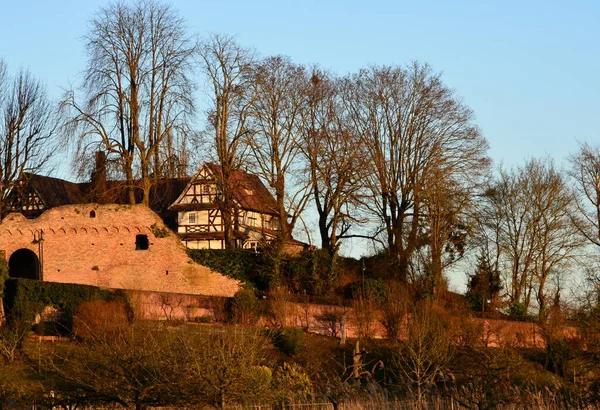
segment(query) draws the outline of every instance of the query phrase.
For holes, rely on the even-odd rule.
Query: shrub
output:
[[[364,280],[350,284],[346,287],[344,293],[346,298],[351,299],[367,298],[375,302],[382,303],[387,299],[388,291],[388,286],[383,280],[371,278],[366,278]]]
[[[74,336],[80,339],[93,339],[101,335],[105,335],[109,336],[117,333],[124,327],[130,324],[127,309],[127,307],[123,301],[90,300],[82,303],[77,307],[73,320],[73,327],[72,332]]]
[[[11,278],[5,281],[5,293],[3,301],[8,321],[17,321],[22,320],[29,323],[33,322],[36,315],[40,314],[45,306],[54,306],[60,313],[57,327],[67,333],[71,331],[74,312],[80,303],[93,299],[108,300],[126,300],[122,293],[105,290],[93,286],[73,284],[58,283],[19,278]]]
[[[342,325],[345,320],[345,314],[337,310],[334,309],[323,312],[315,317],[316,321],[316,326],[318,330],[322,332],[328,336],[335,337],[342,336]]]
[[[231,322],[238,324],[244,324],[248,325],[255,324],[259,319],[261,311],[261,306],[259,301],[254,292],[248,289],[240,289],[234,296],[231,302]]]
[[[385,302],[381,304],[381,323],[385,329],[388,338],[395,341],[399,338],[402,326],[412,303],[409,292],[404,284],[397,282],[392,282],[389,286],[389,290]]]
[[[207,324],[213,322],[213,317],[210,315],[201,315],[203,316],[195,317],[193,320],[194,322]]]
[[[155,221],[155,223],[151,225],[150,229],[153,234],[156,238],[164,238],[169,237],[170,233],[169,229],[165,227],[160,227]]]
[[[311,382],[310,378],[304,369],[298,364],[293,362],[289,363],[286,362],[275,371],[273,383],[278,402],[290,402],[307,400],[311,398]]]
[[[574,357],[571,348],[565,340],[553,338],[547,341],[546,350],[546,361],[545,365],[546,369],[562,377],[566,375],[567,364]]]
[[[511,318],[517,320],[521,320],[526,321],[531,320],[531,318],[528,313],[527,308],[524,304],[516,302],[513,302],[509,307],[508,313]]]
[[[273,343],[280,351],[290,356],[297,355],[304,345],[304,333],[300,329],[294,328],[285,328],[275,332],[272,337]]]
[[[273,326],[282,328],[285,327],[289,318],[291,311],[288,301],[289,295],[287,288],[283,287],[277,287],[270,292],[268,296],[268,313]]]

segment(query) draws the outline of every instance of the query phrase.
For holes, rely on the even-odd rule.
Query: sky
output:
[[[517,165],[530,157],[549,156],[562,165],[568,154],[576,150],[578,142],[600,142],[600,46],[600,1],[510,0],[398,1],[282,1],[214,1],[174,0],[168,3],[185,18],[190,34],[222,33],[236,36],[239,44],[254,48],[262,55],[289,55],[296,63],[317,64],[339,74],[351,73],[371,64],[406,64],[415,60],[428,63],[474,112],[475,120],[490,143],[490,156],[496,164]],[[46,83],[51,98],[58,99],[65,89],[79,84],[86,59],[82,37],[86,34],[89,20],[108,0],[75,0],[3,0],[0,15],[0,55],[13,73],[22,66]],[[70,178],[68,167],[62,167],[60,177]],[[350,249],[357,257],[363,251]]]

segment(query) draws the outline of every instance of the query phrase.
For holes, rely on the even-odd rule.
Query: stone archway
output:
[[[22,278],[40,280],[40,265],[38,257],[34,252],[28,249],[22,248],[13,252],[8,261],[9,269],[9,277],[14,278]]]

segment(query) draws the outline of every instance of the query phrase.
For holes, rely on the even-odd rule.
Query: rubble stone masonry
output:
[[[19,249],[29,249],[39,258],[42,280],[47,281],[93,285],[102,287],[202,295],[233,296],[239,288],[239,282],[226,277],[192,261],[187,254],[185,248],[177,236],[166,228],[160,218],[144,205],[108,205],[86,204],[62,206],[48,210],[36,219],[30,220],[19,214],[10,214],[0,224],[0,249],[5,252],[6,259],[10,261],[11,255]],[[164,238],[160,231],[168,233]]]

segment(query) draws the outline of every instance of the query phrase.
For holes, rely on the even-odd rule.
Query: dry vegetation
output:
[[[275,409],[294,404],[328,409],[391,409],[452,408],[456,409],[569,408],[596,408],[599,399],[600,371],[597,346],[600,324],[592,312],[579,314],[587,327],[575,339],[566,337],[554,327],[547,327],[547,348],[518,347],[511,338],[496,347],[486,347],[481,330],[467,317],[469,311],[427,300],[391,307],[402,319],[401,338],[373,339],[365,336],[342,343],[340,338],[309,333],[285,326],[284,320],[273,320],[271,328],[234,324],[187,324],[175,321],[153,322],[132,320],[123,302],[92,301],[81,303],[75,314],[71,338],[52,343],[35,343],[24,339],[30,328],[16,324],[4,326],[0,344],[5,349],[15,346],[13,354],[4,355],[0,373],[0,403],[17,403],[60,408],[247,408],[257,405]],[[279,289],[279,297],[261,314],[276,318],[285,298]],[[239,310],[230,320],[252,323],[240,311],[254,306],[241,303],[230,308]],[[386,309],[390,303],[372,301],[374,310]]]

